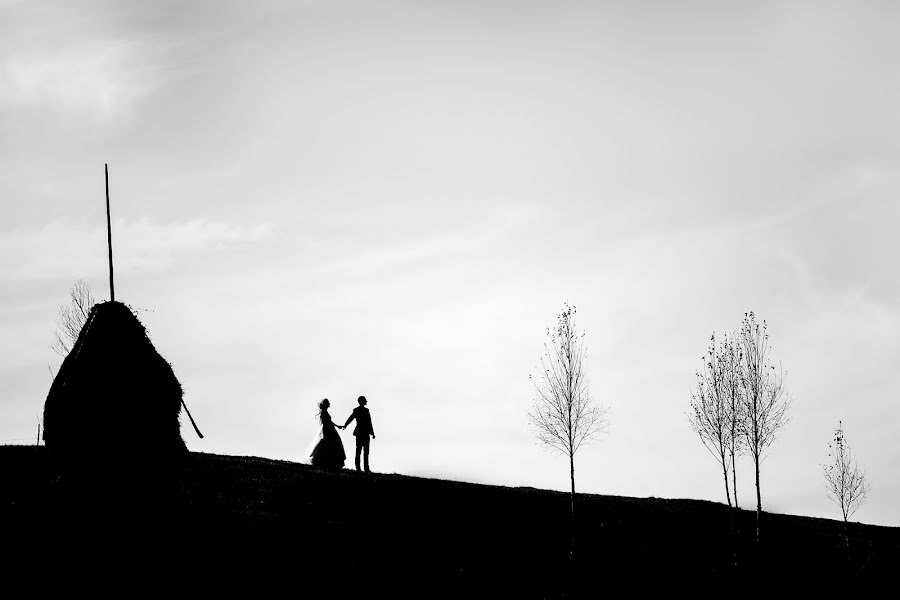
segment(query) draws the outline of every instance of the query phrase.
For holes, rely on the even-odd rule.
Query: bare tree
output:
[[[80,332],[90,312],[96,301],[91,292],[89,285],[84,280],[78,279],[70,291],[70,305],[60,306],[57,321],[58,328],[55,334],[55,339],[51,344],[51,348],[62,357],[66,357],[77,340]]]
[[[767,450],[774,442],[777,434],[788,421],[787,412],[790,402],[784,392],[782,372],[772,364],[769,352],[767,325],[765,321],[761,325],[757,323],[753,312],[745,313],[740,333],[740,340],[742,356],[742,374],[743,392],[741,402],[744,415],[742,431],[747,450],[753,460],[755,471],[755,479],[757,502],[756,537],[759,542],[761,511],[760,472],[760,463]]]
[[[555,329],[548,328],[544,353],[541,357],[541,373],[536,377],[531,377],[536,390],[533,409],[528,413],[530,421],[540,442],[566,455],[569,460],[570,474],[571,542],[570,557],[574,556],[575,508],[575,472],[574,457],[578,449],[606,428],[606,410],[592,401],[589,391],[585,361],[584,333],[577,330],[575,318],[577,309],[567,303],[558,317]]]
[[[725,335],[719,351],[719,361],[724,372],[723,379],[723,390],[727,411],[728,420],[727,441],[732,477],[732,487],[735,508],[739,507],[736,479],[736,458],[744,453],[745,445],[743,435],[745,416],[742,400],[743,383],[742,362],[742,354],[739,341],[733,332]]]
[[[852,457],[852,453],[844,435],[841,420],[839,426],[834,435],[833,443],[829,443],[829,456],[831,463],[823,466],[827,492],[829,497],[841,510],[844,523],[845,538],[849,561],[850,557],[850,545],[847,524],[848,520],[866,500],[870,487],[863,471]]]
[[[706,355],[700,358],[704,361],[702,371],[696,371],[696,387],[692,390],[691,413],[689,413],[689,425],[707,449],[716,459],[722,469],[728,506],[732,506],[729,484],[729,452],[733,466],[734,456],[733,429],[735,421],[733,417],[733,407],[729,394],[734,383],[728,379],[734,374],[729,361],[731,357],[724,344],[717,346],[715,333],[712,333]]]

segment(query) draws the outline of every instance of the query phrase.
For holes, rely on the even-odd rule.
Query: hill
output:
[[[761,545],[756,545],[754,513],[707,501],[579,495],[576,560],[569,560],[569,495],[555,491],[482,485],[398,475],[321,471],[306,465],[258,458],[189,453],[176,476],[165,479],[134,476],[123,481],[112,471],[93,481],[71,482],[58,476],[44,447],[0,446],[0,519],[10,573],[37,572],[59,574],[84,584],[126,584],[191,585],[205,591],[234,591],[237,586],[310,591],[325,586],[338,598],[356,590],[383,591],[395,596],[526,597],[596,596],[614,586],[691,588],[713,593],[718,585],[750,581],[825,585],[892,580],[900,563],[900,529],[852,523],[848,529],[851,545],[849,560],[841,521],[764,513]]]

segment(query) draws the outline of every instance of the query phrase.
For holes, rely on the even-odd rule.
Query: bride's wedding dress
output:
[[[322,410],[319,415],[320,427],[307,452],[308,462],[315,466],[336,469],[343,468],[346,456],[340,436],[327,410]]]

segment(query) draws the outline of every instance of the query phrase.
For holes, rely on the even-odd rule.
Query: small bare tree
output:
[[[753,460],[755,471],[755,480],[757,501],[756,536],[759,542],[761,511],[760,472],[760,462],[768,448],[774,443],[777,434],[788,421],[787,412],[790,402],[784,392],[782,372],[772,364],[769,352],[767,325],[765,321],[761,325],[757,323],[753,312],[745,313],[740,333],[740,340],[742,356],[742,376],[743,392],[741,402],[744,415],[742,431],[747,450]]]
[[[728,422],[727,441],[732,477],[732,487],[735,508],[739,507],[736,479],[736,458],[744,453],[745,445],[743,435],[745,420],[745,414],[742,401],[743,380],[742,363],[742,354],[739,341],[733,332],[725,335],[719,351],[719,361],[724,372],[723,378],[724,382],[723,388],[724,398],[727,408]]]
[[[718,343],[713,332],[705,357],[701,357],[704,369],[695,373],[697,381],[696,387],[692,391],[691,413],[689,413],[689,424],[704,445],[717,460],[721,467],[724,479],[727,503],[731,506],[731,492],[734,498],[734,507],[738,506],[736,480],[736,457],[742,453],[744,441],[742,437],[744,413],[741,402],[742,387],[741,350],[733,334],[727,334]],[[732,472],[732,485],[729,491],[728,471]]]
[[[726,396],[728,388],[726,378],[728,374],[727,366],[722,361],[727,358],[717,349],[715,333],[713,333],[705,356],[701,358],[704,362],[702,371],[696,371],[696,387],[692,390],[691,413],[689,413],[689,425],[698,436],[705,447],[716,459],[722,469],[728,506],[732,506],[729,486],[728,465],[729,444],[732,420],[730,414],[731,408]]]
[[[828,496],[841,510],[844,523],[844,532],[848,556],[850,560],[850,545],[847,527],[848,520],[860,507],[866,500],[870,487],[863,471],[853,458],[849,445],[846,440],[840,420],[839,426],[834,435],[833,442],[829,444],[829,456],[831,463],[823,466]]]
[[[592,401],[589,391],[585,361],[584,333],[576,330],[576,308],[566,303],[558,318],[555,329],[548,328],[544,353],[541,357],[541,372],[536,378],[531,376],[536,392],[533,408],[528,414],[539,442],[566,455],[569,459],[570,475],[571,542],[570,557],[574,556],[575,540],[575,472],[574,457],[578,449],[606,428],[606,410]]]
[[[55,339],[51,344],[51,348],[62,357],[66,357],[77,340],[81,330],[90,312],[96,301],[91,292],[89,285],[84,280],[78,279],[70,291],[70,305],[60,306],[57,321],[58,328],[55,334]]]

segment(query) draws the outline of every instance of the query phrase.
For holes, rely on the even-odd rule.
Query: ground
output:
[[[204,592],[277,589],[297,590],[299,597],[323,589],[338,598],[362,591],[408,597],[597,597],[617,587],[635,591],[647,588],[713,590],[721,584],[753,582],[826,585],[891,581],[900,562],[900,529],[851,523],[849,559],[841,521],[763,513],[760,544],[755,542],[755,512],[731,510],[721,503],[693,500],[578,495],[576,506],[574,559],[571,555],[569,496],[565,493],[529,488],[510,488],[387,474],[319,470],[307,465],[259,458],[189,453],[175,471],[164,476],[115,459],[96,467],[94,477],[75,481],[57,472],[45,447],[0,447],[0,523],[6,541],[4,562],[15,577],[39,571],[45,586],[153,586],[193,588]]]

